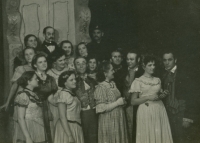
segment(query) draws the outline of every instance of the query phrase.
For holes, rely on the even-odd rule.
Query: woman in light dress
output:
[[[99,83],[94,93],[94,97],[96,101],[96,111],[99,115],[98,122],[98,143],[128,143],[128,138],[126,125],[125,116],[124,110],[122,105],[126,104],[125,103],[125,99],[122,98],[120,93],[115,84],[112,80],[114,78],[113,74],[114,72],[112,64],[108,62],[103,62],[101,66],[100,70],[97,74],[97,80]]]
[[[77,97],[76,96],[72,90],[76,88],[76,84],[75,73],[72,71],[65,71],[67,72],[63,72],[59,77],[58,81],[58,85],[63,88],[59,93],[57,102],[59,111],[59,119],[57,123],[56,122],[55,135],[54,143],[84,143],[83,133],[81,125],[81,120],[80,116],[81,108],[81,104]]]
[[[139,105],[137,113],[137,120],[136,143],[173,143],[170,126],[169,123],[167,114],[163,103],[160,99],[167,95],[167,91],[162,92],[161,89],[161,83],[160,79],[153,76],[155,69],[155,63],[156,59],[152,56],[148,55],[144,57],[142,64],[144,70],[144,74],[140,77],[135,79],[132,84],[129,92],[132,93],[132,97],[131,102],[132,105]]]
[[[45,143],[45,134],[44,127],[42,110],[41,106],[41,102],[39,98],[33,90],[37,87],[38,87],[38,79],[34,71],[28,71],[24,73],[23,73],[21,77],[17,80],[18,84],[19,85],[24,88],[23,91],[19,91],[15,99],[15,112],[17,119],[14,130],[13,143],[25,143],[23,142],[30,143],[37,143],[35,142]]]
[[[62,50],[55,50],[49,57],[50,64],[52,68],[47,71],[47,74],[54,78],[56,82],[57,86],[58,86],[58,79],[61,73],[65,72],[63,71],[68,71],[69,69],[70,68],[66,67],[66,58],[64,50],[60,49]],[[50,102],[49,107],[50,108],[52,115],[53,113],[53,121],[49,124],[51,124],[52,137],[54,137],[55,131],[55,125],[59,117],[58,110],[56,102],[57,102],[58,92],[63,88],[59,87],[58,87],[58,91],[54,94],[51,94],[48,98],[49,104]]]
[[[26,64],[21,66],[18,66],[15,70],[15,71],[11,80],[12,84],[8,97],[5,104],[0,107],[0,109],[6,108],[5,109],[6,111],[11,103],[12,105],[11,100],[16,94],[17,92],[18,91],[23,89],[17,84],[17,79],[19,79],[24,72],[29,71],[34,71],[34,70],[31,65],[32,60],[34,56],[36,53],[34,48],[32,48],[28,47],[23,50],[23,56],[26,62]]]

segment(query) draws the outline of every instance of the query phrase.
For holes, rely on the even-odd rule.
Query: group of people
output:
[[[15,64],[16,66],[12,80],[12,86],[6,102],[1,108],[11,108],[10,105],[13,105],[14,109],[13,119],[14,123],[13,143],[34,143],[38,142],[59,143],[149,143],[182,143],[188,139],[187,129],[195,122],[195,104],[193,98],[193,92],[191,79],[187,75],[176,63],[177,59],[176,54],[170,50],[165,51],[162,56],[164,68],[163,73],[158,76],[155,71],[157,67],[157,58],[150,54],[140,53],[134,48],[126,53],[126,62],[123,62],[124,58],[121,50],[112,48],[103,39],[104,31],[98,26],[94,27],[93,32],[93,41],[88,44],[82,42],[78,44],[74,51],[73,44],[69,40],[62,41],[58,46],[54,39],[54,28],[49,26],[44,28],[43,32],[45,40],[39,47],[36,35],[27,35],[24,40],[25,47],[23,51],[23,58],[15,57]]]

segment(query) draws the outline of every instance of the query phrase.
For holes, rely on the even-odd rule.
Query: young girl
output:
[[[23,88],[19,88],[19,84],[18,86],[17,81],[21,76],[24,72],[29,71],[34,71],[34,70],[31,65],[32,60],[35,54],[36,54],[35,49],[28,47],[23,50],[23,56],[26,62],[26,64],[21,66],[18,66],[15,70],[15,71],[11,80],[12,84],[7,100],[5,104],[0,107],[0,109],[6,108],[4,109],[7,110],[11,102],[11,100],[13,97],[17,92],[18,91],[22,89]]]
[[[61,50],[62,48],[65,52],[66,56],[66,63],[68,68],[74,70],[75,69],[74,66],[74,58],[73,54],[74,56],[74,51],[73,46],[71,42],[67,40],[65,40],[60,43]]]
[[[28,71],[24,73],[23,73],[21,77],[17,80],[18,84],[19,85],[24,88],[23,91],[18,92],[14,102],[15,102],[15,112],[17,119],[17,121],[15,121],[13,143],[26,142],[26,143],[41,142],[39,143],[45,142],[45,134],[44,130],[43,117],[41,105],[41,102],[39,98],[33,91],[37,86],[38,88],[38,79],[34,71]]]
[[[79,57],[79,56],[83,57],[87,59],[88,57],[88,49],[85,42],[81,42],[77,45],[76,52],[76,56]]]
[[[33,69],[34,69],[39,81],[39,85],[36,91],[37,92],[39,97],[42,101],[43,107],[44,122],[45,132],[47,137],[48,143],[52,143],[53,141],[54,130],[53,126],[50,126],[50,125],[53,121],[53,117],[51,112],[49,108],[49,104],[48,100],[47,100],[49,96],[56,93],[58,88],[56,83],[55,79],[47,74],[46,75],[46,71],[48,67],[46,56],[44,54],[40,53],[41,54],[38,54],[33,57],[32,64]]]
[[[87,70],[88,76],[94,79],[95,80],[96,80],[96,76],[98,69],[98,62],[96,58],[94,57],[89,57],[88,60],[88,66]]]
[[[63,88],[60,93],[59,91],[57,103],[58,105],[59,115],[59,119],[56,125],[55,133],[55,137],[54,142],[57,143],[82,143],[84,142],[82,129],[81,126],[81,120],[80,116],[81,108],[81,104],[80,102],[73,92],[73,88],[74,90],[76,87],[75,73],[72,71],[64,71],[59,77],[58,82],[58,86]]]

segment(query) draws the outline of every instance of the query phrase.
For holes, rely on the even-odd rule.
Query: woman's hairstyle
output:
[[[33,57],[31,65],[34,70],[36,70],[36,67],[34,66],[37,62],[38,59],[42,57],[45,57],[43,58],[47,59],[45,54],[41,53],[39,53],[37,54]]]
[[[60,49],[62,49],[62,47],[65,43],[69,43],[71,46],[71,51],[70,55],[71,57],[74,53],[74,49],[72,44],[69,40],[65,40],[61,42],[60,45]]]
[[[65,88],[65,83],[69,77],[73,74],[75,75],[75,72],[73,71],[66,71],[62,73],[61,74],[58,79],[58,86],[64,88]]]
[[[101,63],[99,67],[99,71],[98,71],[96,76],[97,78],[98,83],[99,82],[103,82],[106,78],[104,73],[108,72],[110,70],[111,64],[109,61],[105,61]]]
[[[89,73],[90,72],[89,65],[89,61],[93,59],[95,59],[96,63],[96,69],[93,71],[97,72],[98,70],[99,63],[97,59],[93,54],[91,57],[90,55],[87,59],[87,62],[88,66],[87,67],[87,71],[85,72]]]
[[[65,51],[61,49],[57,49],[59,50],[55,50],[49,55],[48,59],[49,65],[50,67],[48,68],[52,68],[52,64],[57,61],[57,60],[63,56],[66,56]]]
[[[152,54],[145,54],[147,55],[143,55],[142,58],[142,65],[146,66],[149,62],[155,62],[156,65],[157,60],[155,56]]]
[[[77,46],[75,52],[76,52],[76,56],[81,56],[79,52],[79,51],[78,47],[83,44],[84,45],[85,45],[87,49],[87,53],[88,51],[87,43],[83,42],[80,42]]]
[[[25,54],[26,50],[30,49],[34,51],[35,55],[36,53],[36,52],[35,48],[29,47],[25,47],[27,48],[23,49],[23,57],[25,60]]]
[[[33,71],[27,71],[23,73],[21,77],[17,80],[17,84],[22,87],[24,88],[28,85],[28,81],[30,81],[33,77],[35,74],[35,72]]]
[[[25,47],[27,47],[27,43],[30,37],[35,37],[35,38],[38,44],[38,40],[36,36],[32,34],[29,34],[25,36],[24,41]]]

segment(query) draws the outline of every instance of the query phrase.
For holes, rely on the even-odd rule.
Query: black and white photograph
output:
[[[0,143],[200,143],[200,1],[196,0],[0,0],[0,49]]]

